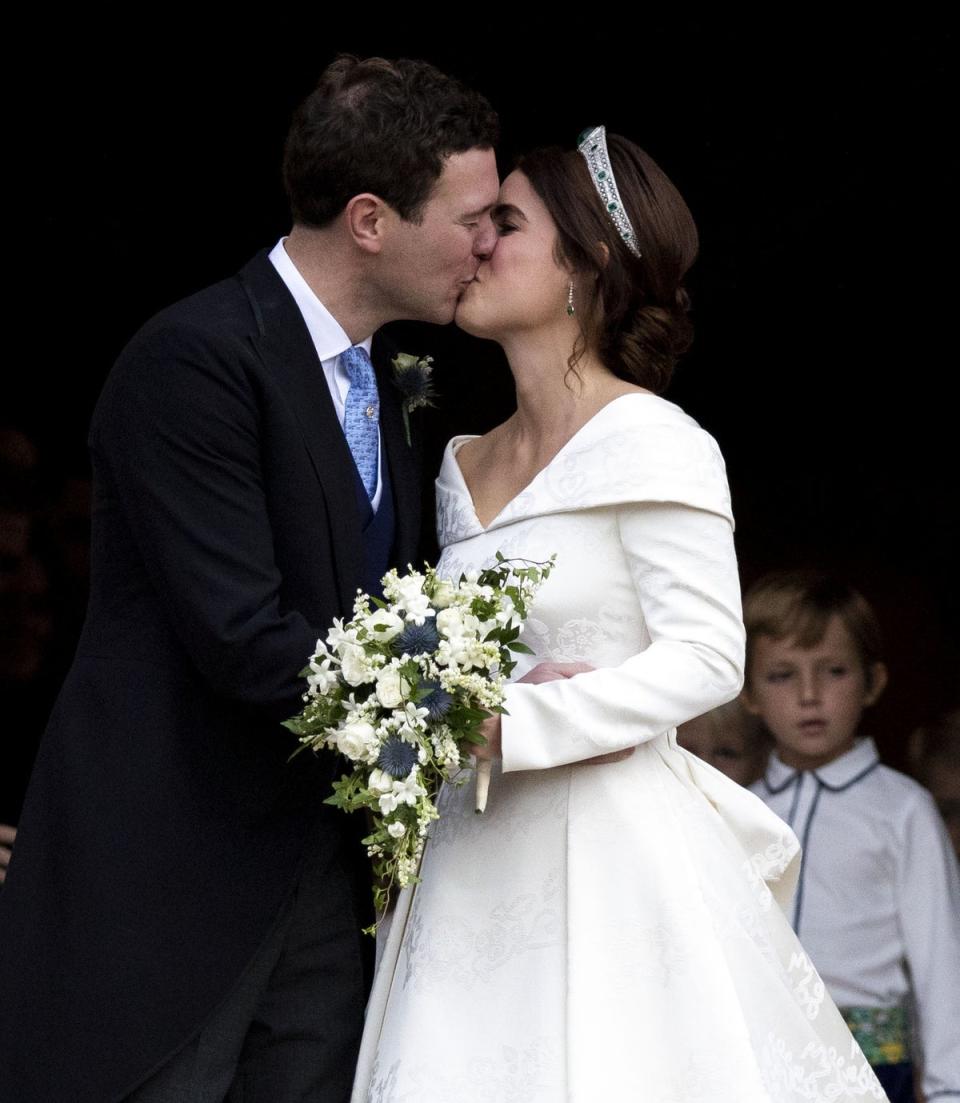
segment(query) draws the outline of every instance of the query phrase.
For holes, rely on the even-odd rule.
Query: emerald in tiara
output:
[[[578,150],[583,156],[597,191],[620,236],[632,253],[639,258],[642,254],[636,244],[634,231],[624,208],[616,183],[606,144],[605,127],[600,126],[583,132],[578,141]]]

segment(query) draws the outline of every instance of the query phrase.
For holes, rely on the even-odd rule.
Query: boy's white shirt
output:
[[[881,764],[873,739],[859,738],[851,750],[815,771],[797,771],[772,754],[764,777],[750,788],[793,828],[803,846],[803,861],[791,921],[838,1007],[890,1007],[915,1003],[924,1064],[923,1091],[941,1101],[960,1099],[960,869],[932,795],[907,776]]]

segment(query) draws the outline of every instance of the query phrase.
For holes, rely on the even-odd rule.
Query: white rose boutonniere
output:
[[[411,412],[420,407],[433,406],[435,395],[432,379],[432,368],[433,358],[429,356],[419,358],[411,354],[399,353],[392,361],[394,372],[394,381],[402,396],[401,406],[407,444],[411,445],[411,438],[409,417]]]

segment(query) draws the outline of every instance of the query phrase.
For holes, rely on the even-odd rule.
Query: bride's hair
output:
[[[649,155],[624,137],[607,133],[607,144],[617,187],[635,233],[641,255],[638,259],[627,247],[604,208],[581,153],[549,147],[524,156],[518,165],[546,206],[558,228],[558,260],[574,269],[575,306],[582,332],[569,362],[572,370],[588,348],[618,377],[660,393],[667,386],[679,357],[689,348],[693,338],[689,299],[683,281],[697,254],[698,236],[691,212],[675,187]]]

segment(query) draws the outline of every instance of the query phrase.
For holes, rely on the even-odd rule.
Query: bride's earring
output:
[[[569,284],[566,312],[568,316],[573,316],[575,313],[574,298],[574,286],[572,280]]]

